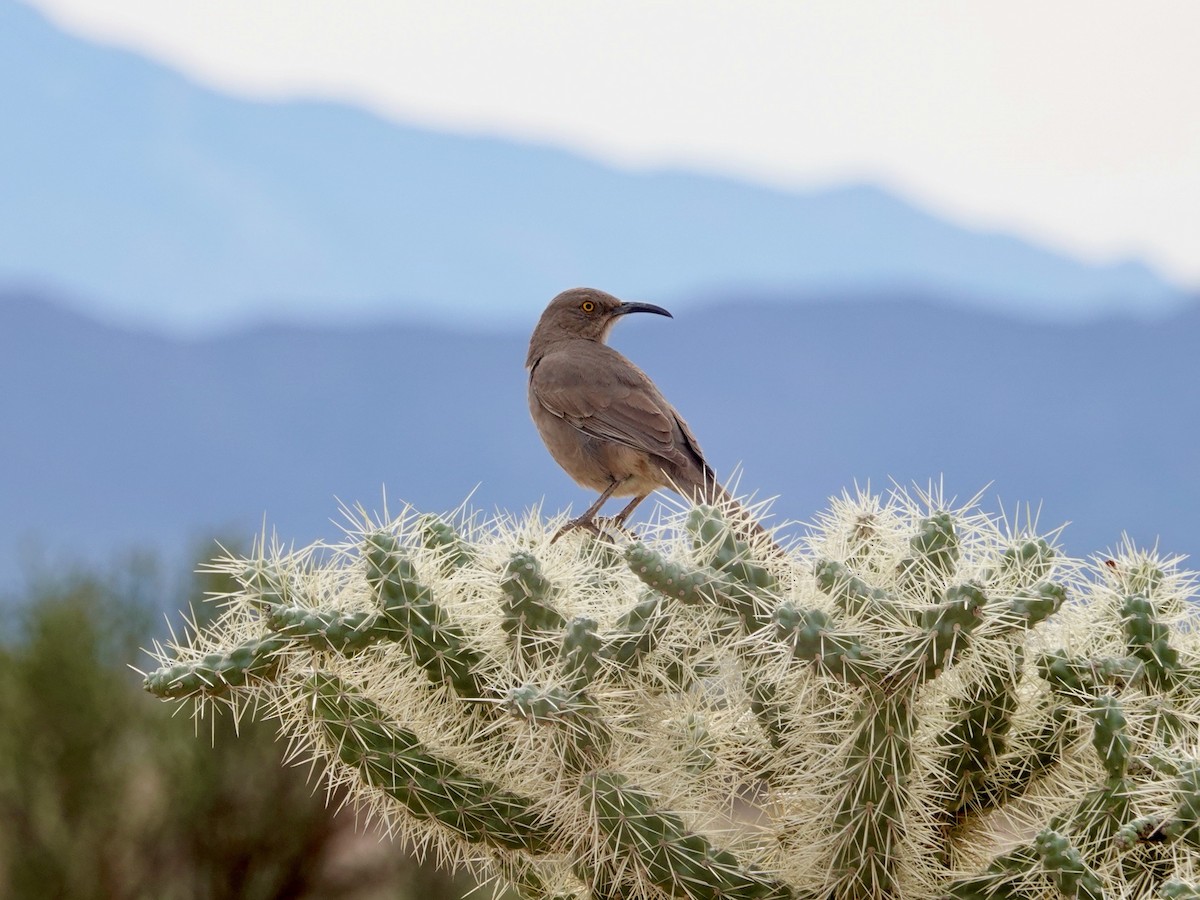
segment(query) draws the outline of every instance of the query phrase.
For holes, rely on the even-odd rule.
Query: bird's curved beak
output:
[[[672,314],[667,310],[659,306],[647,303],[637,302],[623,302],[613,310],[612,316],[615,317],[638,312],[651,313],[673,318]]]

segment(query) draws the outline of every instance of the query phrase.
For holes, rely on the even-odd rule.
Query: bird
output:
[[[594,288],[572,288],[552,298],[531,335],[527,358],[529,412],[550,455],[578,485],[599,492],[599,496],[582,514],[566,523],[552,540],[575,528],[600,533],[595,517],[609,498],[631,496],[631,500],[610,522],[621,529],[635,509],[651,492],[665,487],[694,502],[736,505],[717,479],[689,425],[643,370],[605,342],[617,322],[626,315],[641,312],[674,318],[668,310],[648,302],[626,302]],[[751,527],[757,534],[765,533],[756,523]]]

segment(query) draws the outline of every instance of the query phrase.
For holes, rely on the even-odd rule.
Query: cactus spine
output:
[[[806,900],[1045,900],[1116,897],[1188,900],[1200,894],[1200,653],[1190,600],[1195,585],[1177,562],[1125,547],[1111,559],[1088,563],[1063,557],[1044,536],[1009,529],[978,510],[896,491],[888,497],[843,496],[817,524],[806,543],[787,554],[741,539],[718,508],[666,516],[640,540],[572,534],[552,544],[559,521],[454,522],[410,513],[390,522],[363,522],[343,545],[214,562],[243,584],[212,625],[160,650],[145,687],[163,698],[254,709],[276,718],[299,754],[313,758],[367,810],[414,844],[532,898],[768,898]]]

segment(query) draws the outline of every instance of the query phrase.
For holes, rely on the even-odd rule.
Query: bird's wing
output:
[[[531,374],[531,388],[538,402],[549,412],[563,419],[589,436],[618,443],[649,453],[684,469],[703,464],[694,437],[648,376],[617,352],[606,346],[590,342],[580,342],[567,351],[554,352],[542,358]]]

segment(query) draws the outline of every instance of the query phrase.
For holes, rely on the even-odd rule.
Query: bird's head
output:
[[[545,309],[533,334],[530,350],[532,358],[535,348],[566,339],[583,339],[603,342],[619,318],[629,313],[646,312],[670,317],[671,313],[661,307],[648,303],[624,302],[605,292],[589,288],[574,288],[558,294]]]

